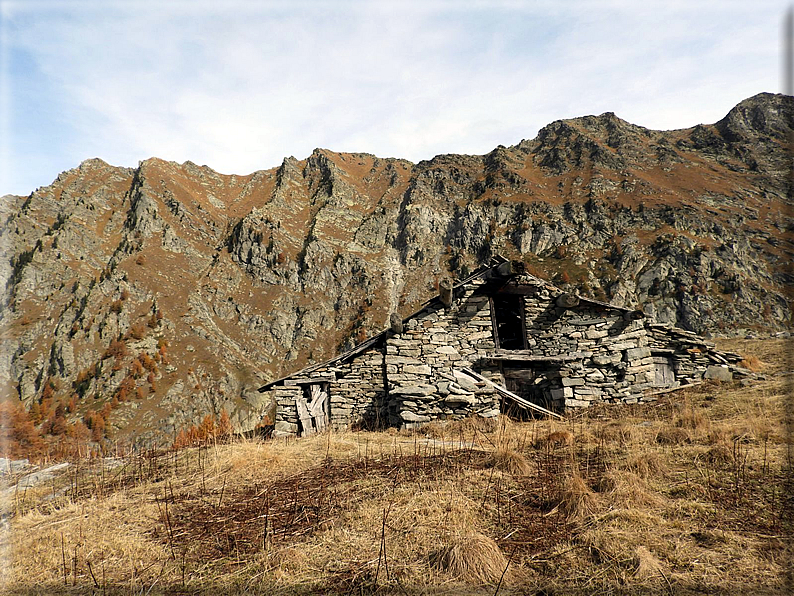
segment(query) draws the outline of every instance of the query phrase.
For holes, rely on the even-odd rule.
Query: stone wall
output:
[[[271,396],[276,404],[276,409],[274,435],[279,436],[296,435],[300,430],[295,398],[304,396],[304,387],[314,383],[322,384],[328,390],[330,426],[335,430],[346,430],[352,427],[367,427],[372,428],[383,426],[385,413],[384,355],[380,348],[373,347],[347,361],[320,367],[302,376],[299,372],[294,379],[287,379],[284,386],[277,386],[271,389]]]
[[[460,419],[475,414],[485,417],[493,417],[499,414],[499,397],[491,387],[477,381],[459,370],[464,367],[474,367],[487,378],[500,382],[499,369],[484,359],[495,349],[488,296],[477,291],[482,282],[476,280],[447,309],[438,301],[405,323],[404,333],[388,338],[386,346],[386,367],[389,386],[389,420],[391,424],[409,428],[436,419]]]
[[[272,389],[272,398],[276,404],[276,408],[274,432],[274,436],[287,436],[297,434],[299,429],[299,421],[295,399],[301,396],[303,391],[300,386],[277,386]]]
[[[352,427],[378,428],[385,425],[385,408],[384,355],[380,348],[372,348],[350,360],[336,367],[337,380],[330,383],[330,413],[331,425],[334,430],[346,430]]]
[[[736,363],[741,359],[741,355],[728,352],[717,351],[714,343],[706,340],[695,333],[663,324],[649,323],[647,327],[651,349],[658,354],[667,354],[678,380],[684,383],[691,383],[699,381],[706,376],[710,368],[725,368],[732,372],[739,372],[745,374],[751,372],[737,367]]]
[[[529,350],[535,358],[549,356],[550,364],[536,363],[526,365],[540,369],[541,381],[536,383],[547,403],[556,409],[586,407],[597,402],[614,402],[633,403],[642,400],[644,390],[654,387],[655,367],[643,320],[627,320],[624,315],[627,311],[586,301],[571,309],[562,309],[555,306],[555,299],[561,291],[538,284],[535,293],[524,297],[525,315]],[[555,357],[566,360],[551,364]]]

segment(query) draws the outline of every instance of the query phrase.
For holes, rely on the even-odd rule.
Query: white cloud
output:
[[[93,155],[122,166],[152,156],[206,164],[222,172],[244,173],[277,165],[285,155],[305,156],[316,146],[418,160],[443,152],[479,153],[532,136],[551,120],[611,110],[631,122],[654,128],[676,128],[719,119],[738,101],[759,91],[775,91],[778,86],[777,38],[785,5],[780,2],[704,2],[589,3],[460,2],[379,2],[191,3],[4,2],[4,53],[30,59],[52,93],[44,115],[26,113],[21,104],[22,90],[44,83],[7,65],[3,81],[10,86],[10,117],[21,119],[6,137],[3,192],[25,193],[53,179],[58,172],[42,170],[56,162],[72,166]],[[21,156],[14,148],[23,145],[39,148]]]

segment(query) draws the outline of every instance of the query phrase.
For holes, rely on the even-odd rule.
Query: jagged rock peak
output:
[[[96,157],[87,159],[81,162],[77,169],[80,171],[84,171],[92,169],[112,167],[112,166],[100,158]]]
[[[791,132],[794,121],[794,98],[782,94],[760,93],[741,102],[731,109],[728,114],[714,125],[725,138],[732,141],[745,140],[753,140],[760,136],[770,137],[782,140]]]

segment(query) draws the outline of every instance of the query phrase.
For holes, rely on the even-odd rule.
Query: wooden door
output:
[[[317,431],[321,431],[326,428],[328,420],[328,394],[327,387],[316,384],[310,386],[310,394],[311,400],[309,406],[309,412],[314,422],[315,427]]]
[[[656,386],[667,387],[675,384],[676,379],[671,361],[665,357],[654,357],[655,375],[654,385]]]
[[[313,384],[306,387],[303,396],[296,398],[296,405],[302,428],[302,436],[308,436],[321,431],[326,428],[328,421],[328,409],[329,405],[327,384]]]

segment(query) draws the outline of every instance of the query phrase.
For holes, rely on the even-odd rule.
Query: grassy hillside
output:
[[[669,395],[651,405],[594,409],[562,421],[475,421],[426,427],[417,433],[340,433],[286,441],[243,440],[177,451],[73,462],[61,477],[26,491],[6,490],[2,507],[11,531],[5,536],[2,584],[8,594],[613,594],[685,594],[790,593],[792,484],[786,454],[791,442],[785,424],[785,405],[792,378],[785,340],[737,340],[720,346],[743,353],[766,377],[752,385],[708,384]]]

